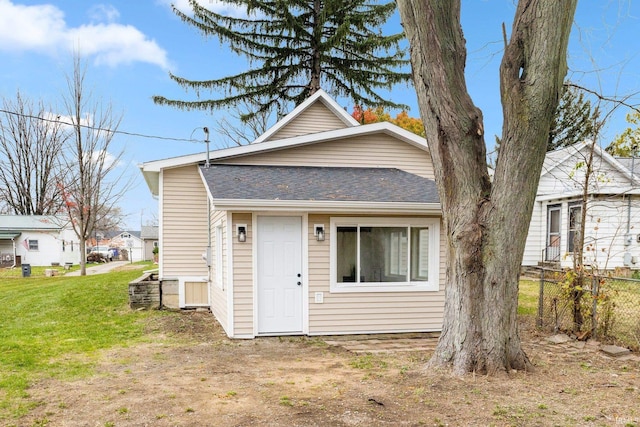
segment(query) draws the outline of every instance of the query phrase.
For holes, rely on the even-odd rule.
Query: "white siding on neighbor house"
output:
[[[640,244],[637,239],[640,234],[640,196],[631,196],[631,204],[629,209],[628,199],[621,196],[614,196],[608,197],[601,196],[592,198],[588,201],[585,227],[585,239],[584,264],[600,270],[611,270],[616,268],[625,267],[624,259],[626,251],[636,262],[628,266],[634,269],[640,269]],[[537,260],[525,258],[523,265],[535,265],[542,257],[541,251],[546,245],[547,225],[546,221],[548,205],[560,205],[560,265],[564,268],[571,268],[573,264],[572,253],[568,253],[569,231],[569,206],[580,202],[576,198],[560,200],[551,200],[539,203],[538,216],[542,225],[539,240],[541,247]],[[525,253],[533,253],[532,244],[534,237],[530,234]],[[625,237],[627,233],[627,220],[629,216],[630,224],[629,236],[631,240],[629,245],[625,245]]]
[[[227,304],[229,296],[227,290],[229,285],[226,281],[227,267],[227,258],[226,254],[227,240],[226,241],[227,233],[227,216],[225,211],[212,211],[211,214],[212,245],[211,252],[211,275],[209,279],[211,311],[229,336],[232,331],[228,331],[228,315]],[[216,242],[217,239],[218,225],[222,225],[222,253],[218,253]],[[218,264],[216,261],[218,257],[222,257],[222,271],[223,283],[217,283],[218,273],[217,268]]]
[[[62,265],[67,262],[79,264],[81,255],[79,249],[79,244],[75,235],[72,230],[63,230],[61,231],[25,231],[15,239],[16,247],[16,255],[21,257],[22,264],[29,264],[33,266],[51,266],[52,262]],[[38,241],[38,250],[33,250],[28,248],[28,240],[34,240]],[[65,251],[62,250],[62,242],[65,241]],[[12,254],[12,247],[9,240],[9,245]]]
[[[533,209],[523,256],[522,266],[535,266],[542,261],[542,252],[545,248],[546,244],[545,232],[546,234],[546,206],[539,202],[535,202]]]
[[[253,246],[252,213],[230,213],[231,217],[233,234],[230,239],[233,253],[233,305],[234,327],[233,336],[240,337],[254,337],[253,312],[254,308],[253,303]],[[247,225],[247,236],[245,242],[238,242],[235,233],[237,223]]]
[[[302,112],[289,123],[279,130],[266,140],[275,140],[333,130],[347,128],[346,124],[321,102],[316,102]]]
[[[208,243],[207,202],[206,192],[198,170],[198,166],[191,165],[183,167],[163,170],[163,177],[161,199],[161,213],[162,229],[160,246],[161,268],[162,279],[184,276],[192,277],[197,276],[207,277],[208,271],[206,264],[202,258],[202,254],[206,249]]]
[[[429,153],[405,142],[384,134],[376,134],[320,143],[316,144],[234,158],[221,161],[218,163],[226,163],[256,165],[309,166],[395,168],[427,178],[434,179],[434,173]]]
[[[597,197],[588,202],[585,235],[585,250],[584,254],[585,264],[591,265],[596,268],[608,270],[625,266],[624,257],[626,252],[636,260],[627,266],[636,269],[640,268],[640,245],[637,241],[640,233],[640,199],[636,196],[631,196],[631,205],[628,204],[628,198],[616,197]],[[627,234],[627,222],[630,214],[629,244],[625,246],[625,238]]]
[[[407,331],[440,331],[442,326],[444,299],[445,266],[446,260],[444,227],[441,227],[440,244],[440,269],[439,274],[440,292],[412,292],[330,293],[330,248],[331,230],[329,226],[331,215],[310,214],[308,224],[309,258],[308,262],[309,288],[309,335],[334,334],[400,332]],[[313,224],[325,224],[325,242],[318,242],[313,234]],[[323,303],[315,303],[315,295],[318,291],[323,294]]]

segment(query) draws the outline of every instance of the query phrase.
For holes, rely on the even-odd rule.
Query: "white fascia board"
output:
[[[308,98],[288,114],[250,144],[257,144],[262,143],[273,135],[297,117],[304,111],[317,101],[320,101],[336,115],[343,123],[349,127],[359,126],[360,124],[342,108],[324,91],[320,89],[313,95]]]
[[[611,187],[601,191],[589,192],[588,197],[599,196],[616,196],[621,197],[625,195],[640,195],[640,188],[624,187],[617,188]],[[582,191],[574,191],[576,192],[557,193],[542,195],[538,195],[535,200],[539,202],[544,202],[552,200],[561,200],[582,197]]]
[[[236,200],[228,199],[214,199],[212,201],[216,210],[245,210],[276,211],[299,211],[360,213],[364,212],[393,214],[394,213],[402,213],[440,215],[442,214],[441,205],[437,203],[380,202],[309,201],[287,200],[263,200],[241,199]]]

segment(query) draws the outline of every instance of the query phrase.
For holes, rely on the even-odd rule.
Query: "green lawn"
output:
[[[518,315],[522,315],[533,316],[537,315],[538,309],[539,286],[539,281],[533,280],[520,280],[519,285]]]
[[[32,278],[22,278],[20,270],[9,272],[0,270],[0,368],[0,420],[21,416],[29,410],[35,403],[29,401],[28,389],[30,384],[42,378],[76,378],[91,374],[99,350],[120,346],[125,347],[145,340],[144,324],[150,316],[163,316],[169,313],[156,311],[138,312],[131,311],[128,306],[128,283],[140,275],[142,270],[150,268],[150,264],[141,264],[140,269],[81,277],[44,277],[44,268],[32,268]],[[534,281],[521,281],[518,313],[524,315],[535,315],[537,308],[538,283]]]
[[[128,282],[139,276],[150,264],[142,264],[140,269],[81,277],[46,277],[35,268],[30,278],[0,276],[0,380],[0,419],[18,416],[29,410],[28,395],[29,384],[41,378],[54,377],[72,378],[90,374],[97,351],[117,346],[126,346],[144,339],[144,320],[149,316],[159,316],[161,312],[132,312],[128,306]]]

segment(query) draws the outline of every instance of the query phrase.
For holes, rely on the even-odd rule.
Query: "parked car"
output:
[[[95,262],[108,261],[112,261],[114,257],[114,249],[110,248],[106,246],[96,246],[91,248],[89,255],[87,257],[87,261]]]

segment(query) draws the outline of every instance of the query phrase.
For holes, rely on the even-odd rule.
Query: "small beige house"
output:
[[[321,335],[440,331],[444,304],[444,241],[441,210],[426,140],[389,123],[360,125],[322,90],[304,102],[250,145],[144,163],[140,168],[151,191],[159,200],[159,271],[163,305],[177,308],[208,307],[231,338],[248,338],[266,335]]]

